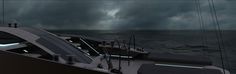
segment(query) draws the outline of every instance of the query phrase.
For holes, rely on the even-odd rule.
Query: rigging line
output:
[[[2,0],[2,25],[6,24],[5,23],[5,19],[4,21],[5,17],[5,0]]]
[[[198,5],[200,18],[202,25],[203,37],[205,44],[206,45],[207,45],[207,41],[208,43],[206,36],[205,35],[206,31],[205,24],[203,20],[202,11],[202,9],[200,5],[200,1],[198,0]]]
[[[223,55],[222,50],[222,48],[219,35],[218,31],[218,27],[216,26],[215,27],[215,31],[217,40],[218,46],[220,53],[221,64],[223,68],[223,73],[225,74],[225,67]],[[209,1],[211,0],[208,0],[209,4],[209,6],[211,14],[212,20],[215,26],[216,25],[217,25],[217,23],[215,22],[217,22],[216,18],[214,14],[212,2]]]
[[[218,18],[216,10],[215,5],[213,0],[211,0],[212,6],[214,12],[215,20],[217,25],[219,36],[221,41],[222,47],[222,49],[225,55],[222,57],[225,57],[226,61],[226,66],[227,64],[229,68],[231,71],[231,67],[229,63],[230,63],[228,57],[227,53],[226,55],[226,50],[223,37],[223,30],[221,28]]]
[[[121,45],[118,39],[115,39],[116,43],[117,42],[119,50],[118,53],[119,51],[118,55],[119,53],[119,59],[118,64],[119,68],[118,66],[119,71],[121,71]]]
[[[205,52],[205,47],[203,46],[207,46],[207,39],[205,35],[206,31],[205,28],[204,24],[205,25],[204,21],[203,20],[202,13],[201,4],[200,6],[200,1],[199,0],[195,0],[196,8],[198,18],[200,26],[200,28],[202,36],[201,36],[203,48],[202,46],[202,52],[204,56],[207,56],[207,54]],[[204,72],[201,74],[206,74]],[[208,57],[209,57],[210,56],[208,56]]]
[[[132,36],[129,38],[128,49],[128,58],[130,57],[131,44]],[[128,59],[128,65],[129,67],[130,63],[130,59]]]
[[[204,24],[205,24],[202,17],[202,15],[201,11],[202,13],[199,0],[195,0],[195,2],[196,6],[195,4],[196,8],[197,15],[199,18],[198,19],[200,23],[198,24],[200,24],[200,28],[202,35],[201,37],[202,43],[203,46],[206,46],[207,40],[205,38],[205,29]],[[206,50],[204,49],[205,47],[202,47],[202,52],[204,55],[208,55],[204,52]]]
[[[134,50],[136,50],[136,39],[134,33],[133,35],[133,42]]]
[[[213,4],[214,4],[213,1],[214,0],[209,1],[211,0],[208,0],[209,5],[208,3],[210,10],[213,23],[217,26],[215,26],[215,31],[217,40],[218,46],[220,52],[220,56],[221,62],[223,69],[223,73],[225,74],[225,67],[223,54],[222,49],[223,51],[223,46],[222,48],[220,37],[221,39],[219,32],[220,32],[220,28],[217,16],[216,15],[215,8]]]

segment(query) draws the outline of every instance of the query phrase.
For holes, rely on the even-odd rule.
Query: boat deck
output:
[[[215,69],[205,67],[201,67],[185,66],[171,65],[157,64],[143,64],[140,68],[138,72],[138,74],[223,74],[223,72],[221,70]],[[229,72],[224,73],[227,74],[229,74]],[[217,68],[216,66],[215,68]]]

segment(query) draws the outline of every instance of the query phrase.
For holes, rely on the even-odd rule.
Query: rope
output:
[[[214,1],[212,0],[211,1],[214,13],[215,18],[217,25],[219,36],[221,40],[222,48],[223,52],[222,53],[224,52],[225,55],[223,57],[225,56],[227,66],[228,64],[229,70],[231,70],[230,63],[229,65],[228,55],[226,54],[226,50],[224,42],[223,34],[223,30],[221,28],[220,23],[219,23],[217,14],[216,9],[214,3]]]
[[[206,31],[205,28],[204,24],[205,26],[205,24],[203,20],[202,13],[202,9],[201,9],[199,0],[195,0],[196,8],[198,18],[199,16],[200,28],[202,36],[201,38],[202,40],[202,45],[205,46],[206,46],[208,42],[207,41],[206,37],[205,36]],[[208,55],[207,54],[203,52],[205,51],[204,47],[202,47],[202,51],[204,55]]]
[[[200,26],[200,31],[202,35],[201,36],[202,44],[203,46],[207,46],[207,40],[205,36],[206,31],[205,30],[205,25],[204,27],[205,24],[203,20],[202,13],[202,9],[201,9],[199,0],[195,0],[195,5],[196,3],[195,7],[196,5],[196,10],[198,18],[198,19]],[[205,52],[205,47],[202,47],[202,51],[203,55],[207,55]],[[204,72],[201,74],[206,74]]]
[[[224,42],[222,33],[223,31],[221,29],[220,24],[218,20],[218,15],[217,17],[216,9],[214,3],[214,2],[215,1],[211,0],[212,1],[208,0],[210,10],[213,23],[216,24],[215,29],[216,34],[218,43],[218,47],[220,51],[221,64],[222,64],[223,69],[223,73],[225,74],[225,66],[224,57],[223,54],[224,56],[223,52],[226,53]],[[227,54],[225,54],[227,65],[228,65],[229,69],[231,69],[229,64],[229,60],[228,59]]]

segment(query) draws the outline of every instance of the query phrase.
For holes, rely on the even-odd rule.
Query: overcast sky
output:
[[[5,0],[5,17],[6,22],[18,22],[22,26],[26,26],[42,28],[51,29],[73,29],[108,30],[138,30],[142,29],[149,30],[184,30],[188,29],[192,30],[196,30],[200,29],[200,25],[199,18],[197,15],[196,6],[195,0]],[[215,5],[221,28],[227,30],[236,30],[236,0],[214,0]],[[202,9],[202,14],[206,29],[214,29],[215,24],[212,21],[211,15],[209,7],[207,0],[200,0],[200,6]],[[1,15],[3,10],[0,10]],[[0,3],[2,4],[2,0]]]

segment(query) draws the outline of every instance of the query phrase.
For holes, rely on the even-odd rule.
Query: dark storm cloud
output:
[[[144,1],[140,0],[134,0],[134,2],[132,2],[125,7],[124,12],[121,12],[120,15],[125,17],[121,19],[126,19],[127,22],[124,24],[125,23],[120,24],[125,26],[119,26],[119,28],[123,28],[142,29],[181,29],[200,29],[200,25],[199,18],[197,15],[196,6],[195,0],[148,0]],[[215,5],[220,24],[223,30],[224,29],[236,29],[236,27],[235,23],[236,19],[234,19],[235,15],[235,5],[236,1],[228,0],[214,0]],[[215,29],[216,24],[213,23],[212,20],[209,6],[207,0],[200,0],[200,4],[202,9],[202,14],[205,25],[204,25],[206,29]]]
[[[120,26],[120,28],[124,28],[122,27],[127,26],[126,28],[131,28],[140,29],[144,28],[145,29],[163,29],[167,28],[168,20],[171,17],[176,16],[180,14],[189,12],[194,10],[194,1],[188,0],[157,0],[159,1],[153,0],[148,0],[144,1],[140,0],[134,0],[134,1],[129,3],[125,8],[124,6],[123,12],[120,13],[120,14],[122,17],[122,19],[127,19],[127,21],[124,25],[124,23],[120,24],[125,26]]]
[[[24,0],[20,1],[16,0],[10,0],[5,2],[6,6],[6,18],[8,18],[8,21],[16,21],[21,23],[25,25],[44,27],[58,28],[72,28],[83,27],[84,24],[87,28],[88,27],[95,23],[103,14],[99,13],[96,8],[97,6],[100,2],[99,1],[79,0],[70,0],[66,1],[58,0],[49,0],[51,1],[43,0]]]
[[[6,18],[8,22],[18,22],[25,26],[29,26],[45,28],[52,29],[199,29],[199,25],[198,18],[196,15],[195,4],[194,0],[6,0],[5,5]],[[236,29],[236,25],[234,25],[235,18],[235,5],[236,1],[230,0],[214,0],[216,7],[220,23],[223,29]],[[211,22],[210,13],[207,0],[200,0],[201,7],[203,12],[202,13],[206,25],[205,25],[207,29],[213,29],[215,25]]]

